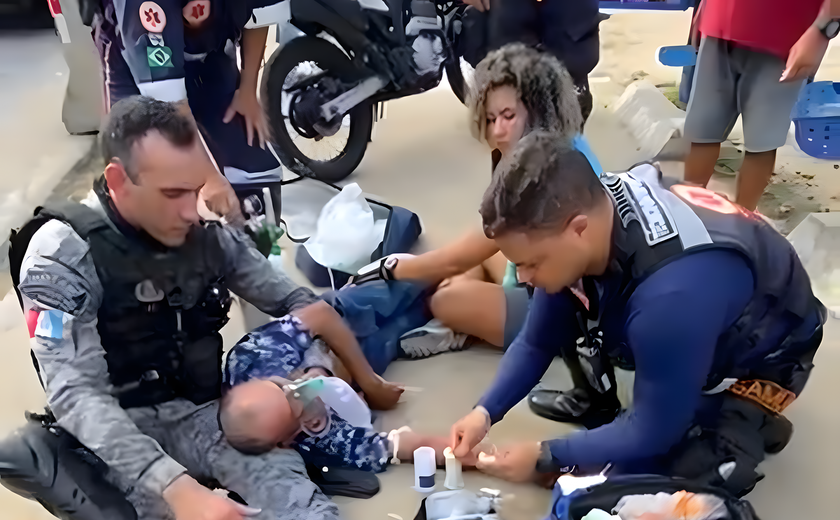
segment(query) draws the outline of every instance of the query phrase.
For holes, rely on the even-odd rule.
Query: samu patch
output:
[[[210,0],[191,0],[183,7],[182,14],[184,19],[190,27],[198,28],[205,22],[210,15],[211,4]]]
[[[174,67],[172,60],[172,52],[170,48],[165,46],[151,46],[147,48],[147,54],[148,64],[150,68],[169,68]]]

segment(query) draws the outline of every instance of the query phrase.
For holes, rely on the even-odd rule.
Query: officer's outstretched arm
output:
[[[310,289],[298,285],[284,274],[276,272],[270,263],[254,246],[250,238],[241,231],[228,226],[220,226],[216,235],[220,243],[220,250],[225,251],[224,268],[229,288],[235,293],[262,311],[274,317],[282,317],[319,300]]]
[[[47,401],[59,424],[100,457],[111,468],[120,472],[134,485],[142,485],[161,496],[167,486],[186,470],[165,453],[156,441],[141,432],[111,394],[108,370],[97,329],[97,312],[102,300],[103,292],[87,245],[68,225],[55,220],[47,223],[33,236],[22,264],[19,289],[22,295],[33,348],[47,392]]]
[[[547,370],[554,358],[561,352],[559,346],[565,343],[571,344],[575,341],[577,328],[573,296],[567,291],[561,294],[548,296],[543,290],[535,292],[529,313],[523,328],[506,352],[499,365],[496,377],[479,402],[488,412],[490,418],[493,423],[500,421],[509,410],[520,401],[535,387]]]

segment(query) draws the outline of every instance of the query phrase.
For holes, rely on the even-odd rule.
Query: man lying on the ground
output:
[[[220,423],[229,443],[245,454],[264,454],[278,446],[295,448],[305,461],[319,467],[346,467],[377,472],[384,471],[393,458],[410,462],[415,449],[422,446],[434,447],[439,464],[444,464],[443,451],[448,445],[447,437],[422,435],[405,428],[386,434],[374,430],[368,412],[365,418],[363,401],[358,400],[355,407],[353,391],[349,385],[352,381],[339,379],[335,374],[346,374],[340,362],[327,355],[324,348],[303,331],[301,322],[292,316],[271,322],[251,332],[233,347],[226,357],[224,373],[224,395],[221,402]],[[295,389],[303,379],[328,378],[330,384],[342,390],[342,397],[326,404],[323,397],[308,399]],[[468,457],[462,462],[466,465],[475,465],[475,457]]]
[[[229,318],[230,290],[272,316],[295,315],[311,334],[319,336],[333,348],[375,407],[395,406],[403,389],[386,383],[373,372],[360,350],[355,337],[333,308],[276,271],[241,232],[219,223],[201,222],[197,213],[197,195],[214,171],[201,143],[193,120],[169,103],[138,96],[115,103],[102,134],[105,175],[95,183],[96,200],[43,210],[13,238],[12,253],[21,263],[18,288],[30,328],[32,347],[47,394],[48,403],[60,425],[109,465],[109,475],[124,489],[142,520],[174,517],[178,520],[239,520],[242,516],[236,505],[201,486],[195,478],[214,479],[262,511],[261,519],[337,519],[337,509],[303,474],[302,459],[291,450],[275,450],[260,457],[245,457],[225,441],[217,420],[221,384],[222,342],[219,331]]]

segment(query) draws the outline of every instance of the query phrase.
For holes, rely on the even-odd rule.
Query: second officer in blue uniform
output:
[[[582,153],[564,147],[552,134],[532,133],[521,141],[511,157],[497,168],[481,207],[485,232],[517,267],[519,280],[536,287],[526,324],[501,361],[496,379],[473,410],[452,428],[452,444],[456,456],[464,456],[483,439],[489,428],[530,392],[558,354],[572,370],[574,390],[552,393],[562,421],[582,423],[592,429],[545,442],[516,444],[479,459],[478,469],[512,480],[531,480],[553,483],[558,473],[574,470],[595,474],[610,462],[616,472],[649,473],[687,478],[743,496],[762,478],[757,467],[767,453],[778,453],[791,439],[792,426],[782,413],[805,389],[827,312],[812,292],[810,280],[791,244],[759,216],[706,189],[679,184],[662,176],[656,165],[642,164],[624,173],[596,176]],[[620,414],[612,365],[635,369],[632,406]]]

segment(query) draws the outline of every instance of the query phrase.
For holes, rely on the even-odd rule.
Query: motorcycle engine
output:
[[[436,8],[432,0],[413,0],[411,4],[412,16],[406,27],[406,31],[413,53],[412,58],[414,71],[422,81],[418,81],[418,85],[431,79],[439,82],[441,74],[441,67],[446,58],[445,36],[437,16]]]
[[[326,75],[316,85],[310,86],[295,95],[290,104],[290,121],[300,135],[309,138],[316,138],[320,136],[332,136],[340,129],[342,118],[340,114],[331,121],[324,121],[320,106],[344,92],[350,87],[343,84],[340,80]]]
[[[446,49],[441,35],[431,31],[423,31],[412,41],[413,55],[413,67],[416,73],[420,76],[432,75],[441,76],[442,65],[446,58]]]

